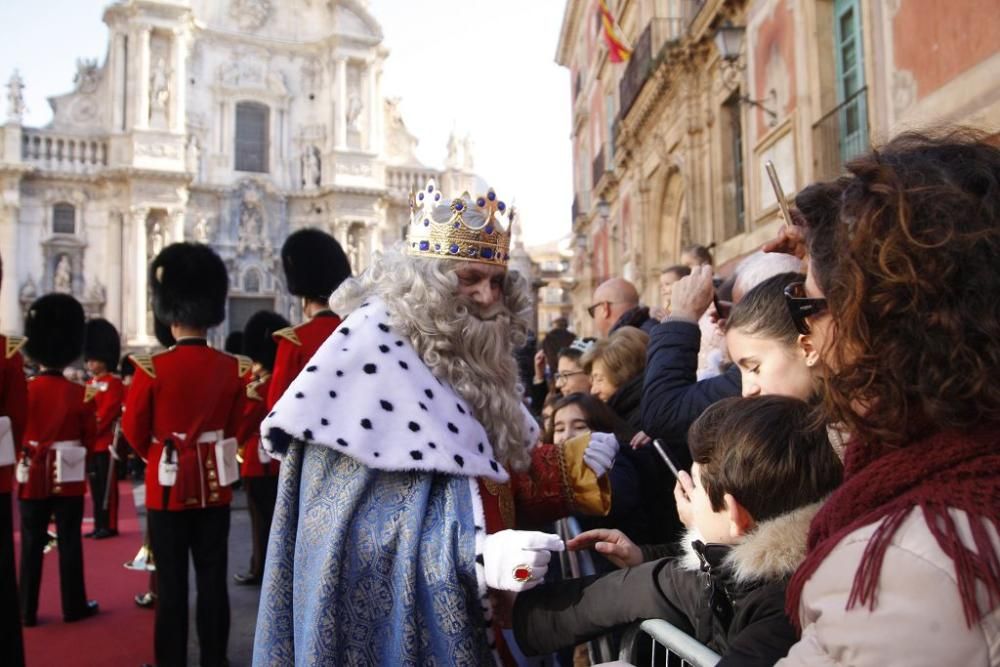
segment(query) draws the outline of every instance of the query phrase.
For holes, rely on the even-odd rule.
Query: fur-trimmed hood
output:
[[[803,507],[762,522],[737,545],[706,544],[698,531],[692,528],[687,531],[682,542],[683,554],[681,564],[685,569],[697,571],[701,570],[719,572],[723,570],[739,585],[780,580],[791,576],[805,558],[809,524],[824,503],[820,501]]]

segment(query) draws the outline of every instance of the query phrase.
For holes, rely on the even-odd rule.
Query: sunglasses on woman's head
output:
[[[810,330],[806,319],[824,312],[828,306],[826,298],[813,298],[806,296],[804,282],[799,281],[788,284],[784,291],[785,300],[797,331],[803,335],[808,335]]]

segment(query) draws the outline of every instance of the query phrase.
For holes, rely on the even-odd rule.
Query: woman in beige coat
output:
[[[1000,151],[969,131],[940,137],[906,134],[847,165],[849,176],[807,188],[795,199],[798,208],[833,207],[840,213],[831,220],[807,216],[806,228],[788,228],[767,250],[808,249],[808,275],[804,284],[789,286],[785,296],[801,332],[811,334],[825,364],[823,417],[854,434],[846,448],[845,480],[810,525],[809,555],[789,585],[789,614],[801,627],[801,638],[780,665],[1000,665],[1000,258]]]

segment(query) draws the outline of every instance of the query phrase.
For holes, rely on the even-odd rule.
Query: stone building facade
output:
[[[836,176],[845,160],[904,129],[946,124],[968,124],[996,133],[1000,126],[1000,14],[991,0],[962,0],[950,4],[917,0],[607,0],[634,50],[630,60],[620,65],[609,61],[597,18],[597,0],[568,0],[555,59],[572,73],[574,177],[573,228],[574,325],[586,332],[586,309],[594,286],[609,276],[621,275],[635,282],[646,302],[656,306],[659,270],[677,261],[683,245],[716,243],[716,265],[724,269],[771,237],[780,221],[777,204],[762,165],[773,160],[787,197],[814,180]]]
[[[387,55],[381,28],[361,0],[119,0],[104,10],[110,38],[104,63],[79,61],[73,92],[50,98],[54,120],[44,128],[23,127],[23,82],[15,72],[7,87],[7,120],[0,135],[0,251],[5,262],[0,317],[5,330],[18,331],[26,304],[52,290],[75,294],[91,316],[104,316],[118,326],[130,348],[154,344],[147,281],[147,264],[164,245],[184,239],[207,243],[217,250],[229,267],[231,286],[227,322],[213,333],[218,342],[260,308],[274,309],[297,321],[300,305],[285,293],[278,251],[289,232],[305,226],[325,228],[343,244],[356,273],[364,269],[371,252],[402,239],[408,220],[408,193],[433,177],[449,192],[475,188],[470,145],[452,137],[446,169],[432,169],[415,158],[416,139],[407,131],[396,100],[383,97],[381,75]]]

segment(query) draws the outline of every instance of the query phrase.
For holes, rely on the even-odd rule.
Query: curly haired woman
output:
[[[789,307],[802,332],[810,332],[825,364],[824,419],[843,424],[853,436],[846,449],[845,480],[810,525],[809,555],[789,585],[789,614],[802,628],[801,638],[780,665],[1000,665],[1000,298],[1000,150],[968,130],[939,136],[904,133],[880,149],[847,164],[848,176],[804,189],[795,202],[801,210],[820,205],[835,207],[840,215],[807,220],[804,233],[809,259],[807,280],[786,290]],[[792,229],[770,247],[787,249],[802,230]]]

